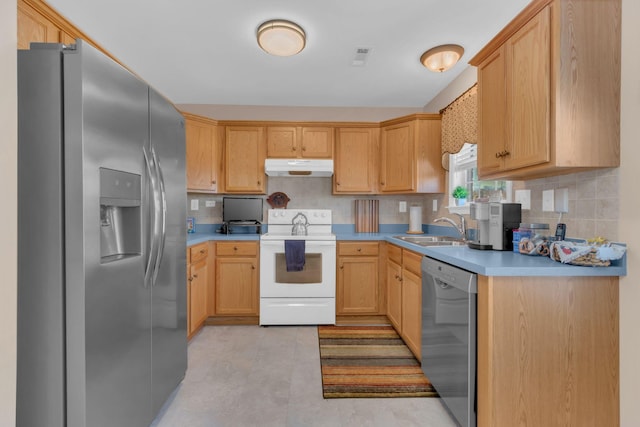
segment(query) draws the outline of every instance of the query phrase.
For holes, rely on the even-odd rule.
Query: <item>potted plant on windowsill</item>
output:
[[[466,199],[468,195],[468,192],[466,188],[461,186],[457,186],[454,190],[452,194],[452,195],[456,201],[456,206],[462,206],[466,204]]]

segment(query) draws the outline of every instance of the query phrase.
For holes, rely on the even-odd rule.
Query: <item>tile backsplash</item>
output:
[[[354,199],[380,199],[379,211],[381,224],[407,224],[409,220],[408,207],[405,213],[399,212],[399,201],[407,201],[407,206],[422,205],[425,199],[425,195],[394,195],[390,196],[370,195],[332,195],[332,178],[320,178],[298,177],[294,178],[282,177],[269,177],[266,196],[257,196],[265,198],[264,207],[265,211],[270,207],[266,201],[267,195],[277,192],[283,192],[291,199],[287,208],[332,209],[334,224],[354,224]],[[189,193],[187,199],[187,216],[196,217],[196,223],[213,224],[218,224],[222,222],[222,203],[223,195],[213,195],[193,193]],[[190,209],[192,199],[199,199],[199,210],[195,211]],[[208,199],[216,202],[216,207],[206,208],[205,203]],[[243,197],[240,195],[232,195],[229,197]]]
[[[514,182],[514,189],[531,189],[531,210],[523,210],[523,221],[549,223],[552,233],[559,218],[559,213],[542,211],[542,191],[552,189],[568,188],[569,198],[569,212],[562,215],[562,222],[567,223],[567,236],[585,238],[601,236],[613,241],[620,239],[624,240],[624,236],[618,236],[619,204],[619,169],[613,168],[578,173],[521,182]]]
[[[567,223],[567,236],[585,238],[600,236],[613,240],[619,240],[617,225],[619,217],[619,168],[591,171],[533,180],[513,182],[513,189],[531,189],[531,210],[523,210],[523,222],[538,222],[549,223],[551,234],[554,230],[560,214],[552,212],[542,212],[542,190],[567,188],[569,196],[569,212],[562,215],[562,222]],[[285,192],[291,200],[288,205],[289,208],[301,208],[332,209],[334,224],[354,224],[354,199],[379,199],[380,224],[407,224],[409,220],[409,212],[399,212],[399,201],[406,201],[408,206],[422,206],[423,223],[432,223],[434,219],[440,216],[450,216],[445,206],[448,202],[448,194],[396,195],[364,195],[352,196],[332,194],[332,178],[310,178],[300,177],[292,178],[272,177],[268,179],[267,195],[276,192]],[[215,195],[188,193],[187,215],[196,218],[196,223],[207,224],[218,224],[222,222],[222,203],[223,195]],[[199,210],[195,211],[190,209],[192,199],[199,199]],[[204,207],[207,200],[216,201],[216,207]],[[432,212],[433,200],[437,200],[438,208],[436,212]],[[264,209],[268,209],[267,196],[259,196],[265,198]],[[470,221],[470,226],[475,227],[474,221]]]

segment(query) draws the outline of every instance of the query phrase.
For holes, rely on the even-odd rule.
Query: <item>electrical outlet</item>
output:
[[[530,210],[531,208],[530,204],[531,202],[530,190],[516,190],[515,193],[515,203],[520,203],[521,205],[521,209],[526,210]]]
[[[542,210],[545,212],[553,212],[554,210],[554,190],[552,189],[550,190],[544,190],[542,194]]]
[[[437,212],[438,208],[438,200],[436,199],[434,199],[432,203],[432,210],[433,212]]]
[[[555,190],[554,204],[554,208],[555,212],[562,213],[568,213],[568,190],[569,189],[565,188]]]
[[[215,200],[206,200],[205,203],[205,207],[215,207],[216,205],[216,204]]]
[[[191,210],[199,210],[199,200],[197,199],[192,199],[191,202]]]
[[[407,211],[407,202],[405,201],[400,201],[399,204],[399,212],[401,212],[402,213]]]

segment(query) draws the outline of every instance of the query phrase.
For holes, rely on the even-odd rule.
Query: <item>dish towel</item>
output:
[[[285,252],[286,268],[288,272],[301,271],[303,270],[305,263],[305,240],[285,240]]]

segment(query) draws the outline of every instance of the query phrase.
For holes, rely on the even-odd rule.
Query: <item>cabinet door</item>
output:
[[[416,163],[415,150],[415,123],[410,122],[389,126],[382,129],[381,146],[381,154],[380,158],[381,164],[381,180],[380,184],[382,192],[412,192],[416,190],[415,173]]]
[[[297,149],[297,127],[270,127],[267,128],[267,158],[292,158],[299,157],[299,153]]]
[[[334,132],[333,128],[327,127],[303,127],[301,133],[301,157],[312,158],[324,158],[328,159],[332,158],[334,138]]]
[[[551,70],[550,21],[549,7],[547,6],[506,42],[505,47],[507,70],[507,113],[509,118],[507,148],[509,154],[504,157],[506,170],[514,169],[548,162],[550,158],[550,74]]]
[[[207,286],[207,261],[206,258],[191,265],[190,269],[191,273],[189,284],[189,329],[188,334],[190,335],[198,329],[203,324],[207,317],[207,296],[206,292]]]
[[[407,345],[418,359],[421,360],[421,336],[422,288],[421,277],[405,269],[402,272],[402,337]]]
[[[17,11],[18,45],[18,49],[30,49],[30,42],[49,42],[56,43],[60,42],[60,31],[58,27],[30,7],[24,4],[19,2]]]
[[[256,258],[234,257],[216,259],[216,294],[215,303],[217,315],[258,315],[258,285],[257,262]]]
[[[378,173],[378,150],[377,137],[378,129],[354,128],[339,128],[337,132],[337,136],[335,144],[334,177],[334,193],[375,193]]]
[[[338,260],[338,274],[336,304],[336,310],[337,314],[377,314],[379,309],[378,280],[378,257],[373,257],[362,256],[358,257],[340,257]]]
[[[479,136],[478,147],[478,171],[480,175],[492,173],[501,170],[503,162],[502,158],[506,145],[506,122],[505,118],[506,108],[505,59],[504,48],[499,49],[478,67],[478,132]]]
[[[398,333],[402,333],[402,270],[401,266],[391,261],[387,261],[387,316]]]
[[[265,194],[265,184],[264,161],[266,157],[266,145],[264,137],[264,127],[248,127],[237,126],[226,128],[225,153],[225,193],[242,193]]]
[[[210,125],[193,120],[187,119],[185,121],[186,145],[186,159],[187,189],[196,191],[217,192],[217,178],[216,139],[217,131],[216,126]]]

